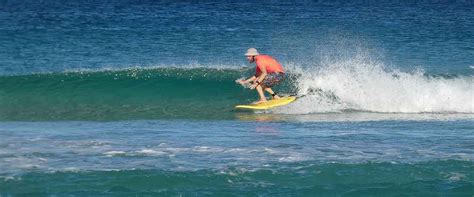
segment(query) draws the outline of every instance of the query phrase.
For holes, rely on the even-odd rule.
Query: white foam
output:
[[[196,152],[215,152],[212,148],[205,146],[194,146],[192,150]]]
[[[404,72],[394,69],[387,69],[383,63],[372,60],[362,55],[349,59],[323,63],[321,67],[304,70],[298,69],[293,71],[301,75],[296,81],[299,95],[309,94],[299,99],[291,105],[277,109],[275,112],[293,114],[302,114],[326,112],[338,112],[346,110],[355,110],[375,112],[402,113],[474,113],[474,76],[459,76],[451,78],[435,77],[427,77],[422,70],[416,70],[412,72]],[[314,93],[308,94],[312,89]]]
[[[79,73],[81,74],[97,72],[104,72],[125,71],[129,71],[132,75],[138,71],[147,70],[159,69],[163,68],[172,69],[195,69],[206,68],[220,70],[236,70],[248,67],[244,64],[239,65],[223,64],[202,64],[195,62],[193,63],[177,65],[179,64],[167,64],[141,65],[134,65],[120,66],[114,65],[97,68],[88,68],[80,67],[68,68],[63,71],[66,73]]]
[[[449,172],[451,173],[447,173],[445,176],[447,179],[448,180],[452,182],[457,182],[462,180],[465,179],[466,176],[463,174],[455,172]]]
[[[165,155],[166,155],[166,153],[162,151],[160,151],[149,149],[143,149],[139,151],[134,152],[137,154],[142,155],[154,156]]]
[[[293,152],[286,156],[282,157],[281,157],[277,160],[280,162],[293,162],[309,160],[309,158],[300,153]]]
[[[102,154],[106,155],[108,157],[118,156],[122,156],[126,155],[126,152],[122,151],[109,151]]]
[[[21,181],[22,179],[22,178],[18,176],[19,177],[11,176],[0,176],[0,179],[3,179],[3,181]]]

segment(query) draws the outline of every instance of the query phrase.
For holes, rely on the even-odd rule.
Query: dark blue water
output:
[[[182,65],[192,64],[238,66],[245,63],[241,55],[249,47],[255,47],[282,60],[310,66],[318,66],[323,58],[329,57],[348,56],[358,52],[359,48],[382,60],[387,64],[410,70],[414,67],[422,67],[431,73],[460,74],[472,73],[474,42],[474,18],[472,2],[460,3],[383,3],[255,2],[174,2],[128,1],[112,2],[108,1],[90,2],[86,1],[70,2],[57,1],[41,2],[3,1],[0,7],[1,67],[2,74],[60,71],[82,68],[96,69],[107,68]]]
[[[33,196],[159,195],[264,196],[474,196],[474,82],[474,4],[469,1],[453,3],[425,2],[421,3],[327,2],[257,2],[235,1],[217,2],[171,1],[100,1],[46,2],[0,1],[0,196],[20,195]],[[262,53],[272,55],[284,65],[289,77],[277,90],[282,93],[306,95],[289,105],[264,112],[235,111],[233,106],[256,99],[255,93],[234,83],[235,79],[253,74],[253,65],[247,63],[243,55],[248,47],[255,47]]]

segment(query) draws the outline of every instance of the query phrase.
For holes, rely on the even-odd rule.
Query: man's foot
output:
[[[282,98],[280,96],[276,95],[272,96],[272,99],[277,99],[275,100]]]
[[[258,100],[260,101],[256,101],[251,104],[259,104],[267,102],[266,100]]]

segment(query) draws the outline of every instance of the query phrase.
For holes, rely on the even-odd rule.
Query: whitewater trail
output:
[[[474,113],[474,99],[473,76],[457,76],[453,77],[431,76],[418,69],[412,72],[403,72],[399,70],[387,68],[383,63],[362,57],[357,57],[350,59],[324,63],[320,66],[306,69],[290,66],[291,70],[299,75],[295,82],[299,95],[305,95],[292,104],[273,111],[277,113],[300,114],[351,111],[350,110],[389,113]]]

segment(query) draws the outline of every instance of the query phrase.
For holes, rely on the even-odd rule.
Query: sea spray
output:
[[[419,68],[409,73],[385,66],[383,62],[377,61],[362,55],[358,55],[352,58],[325,62],[319,66],[303,69],[293,69],[299,76],[296,81],[299,95],[306,95],[291,105],[273,111],[277,113],[301,114],[331,112],[339,112],[351,110],[390,113],[474,113],[474,96],[473,76],[462,76],[446,77],[429,75]]]

